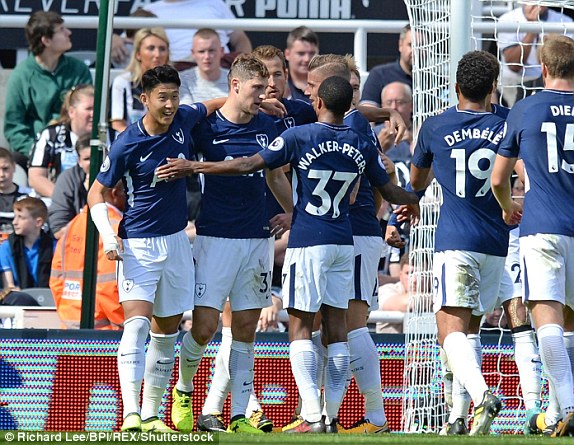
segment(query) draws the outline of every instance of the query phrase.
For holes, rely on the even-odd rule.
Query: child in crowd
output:
[[[7,241],[0,245],[0,267],[3,273],[3,288],[11,288],[24,289],[32,287],[48,287],[54,246],[53,238],[41,229],[47,219],[47,208],[42,199],[27,197],[14,203],[14,218],[13,222],[14,233],[10,234]]]

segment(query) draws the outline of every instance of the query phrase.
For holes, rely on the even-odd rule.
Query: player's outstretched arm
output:
[[[198,162],[177,158],[167,158],[167,164],[161,166],[156,170],[156,174],[160,180],[170,180],[179,178],[196,173],[223,175],[239,175],[252,173],[266,167],[265,162],[259,153],[247,158],[239,158],[218,162]]]
[[[116,234],[110,223],[108,213],[107,206],[104,199],[104,193],[109,189],[102,184],[96,179],[89,190],[87,199],[90,210],[91,217],[102,238],[104,251],[109,260],[121,260],[120,252],[123,252],[123,245],[122,241]]]
[[[207,115],[209,115],[221,108],[226,101],[228,99],[225,97],[221,97],[213,99],[207,100],[203,102],[207,110]]]
[[[394,204],[398,204],[415,205],[418,207],[419,198],[413,192],[409,192],[402,188],[396,185],[389,181],[383,186],[377,187],[381,194],[384,199],[390,203]]]
[[[289,182],[281,166],[272,170],[266,170],[266,181],[269,188],[286,213],[293,213],[293,203],[292,190]]]
[[[362,114],[371,122],[383,122],[389,120],[389,134],[393,134],[396,130],[395,145],[401,142],[406,131],[407,131],[407,127],[402,117],[396,110],[389,108],[380,108],[370,105],[360,105],[356,107],[361,114]]]
[[[491,186],[493,193],[499,204],[503,213],[503,218],[506,223],[510,225],[518,224],[522,217],[522,206],[512,199],[511,192],[510,178],[514,170],[517,158],[510,158],[499,155],[497,155],[495,159],[491,177]]]

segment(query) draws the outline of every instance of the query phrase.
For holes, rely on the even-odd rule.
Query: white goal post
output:
[[[517,100],[542,88],[540,80],[531,78],[537,63],[525,58],[519,62],[504,61],[502,46],[514,37],[522,56],[538,49],[545,34],[552,33],[574,35],[574,23],[565,20],[521,22],[500,17],[511,10],[527,5],[549,6],[557,13],[573,16],[574,4],[573,0],[535,1],[462,0],[405,0],[412,32],[413,58],[413,130],[415,138],[422,122],[430,116],[435,115],[456,102],[454,94],[454,80],[458,61],[465,52],[476,49],[487,50],[495,54],[501,62],[501,76],[499,80],[499,94],[503,102],[510,106]],[[405,319],[405,353],[402,428],[404,432],[438,432],[445,421],[446,407],[443,395],[442,373],[431,301],[432,259],[435,229],[442,197],[440,188],[434,181],[421,202],[421,222],[411,229],[409,257],[415,285],[410,297],[413,310]],[[515,433],[521,430],[524,419],[524,410],[516,370],[513,366],[513,351],[501,335],[497,344],[482,349],[492,356],[485,370],[487,382],[499,395],[503,402],[503,409],[492,425],[493,433]],[[540,34],[535,42],[528,45],[521,43],[523,35],[528,32]]]

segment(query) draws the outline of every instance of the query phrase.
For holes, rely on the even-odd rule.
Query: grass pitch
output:
[[[214,435],[214,441],[208,442],[192,441],[171,434],[168,440],[157,441],[146,438],[134,437],[120,440],[88,440],[90,445],[149,444],[167,445],[169,443],[178,444],[197,444],[202,443],[228,445],[250,445],[254,444],[271,445],[289,445],[293,444],[310,445],[428,445],[524,445],[548,445],[557,443],[568,444],[574,444],[574,440],[570,438],[552,438],[536,436],[506,435],[470,437],[466,436],[439,436],[435,434],[408,434],[394,433],[392,434],[354,435],[320,434],[268,434],[262,435],[224,434]],[[60,434],[67,436],[65,440],[54,441],[46,437],[39,440],[38,436],[30,440],[25,440],[31,438],[17,437],[17,432],[0,431],[0,444],[28,444],[40,442],[46,445],[60,445],[67,442],[79,445],[77,441],[69,440],[76,432],[63,432]],[[57,433],[38,433],[42,434],[59,434]],[[86,443],[85,439],[79,441]]]
[[[238,444],[263,444],[267,445],[298,444],[362,445],[457,445],[461,444],[488,445],[532,444],[541,445],[561,443],[574,443],[573,438],[552,438],[536,436],[508,435],[471,437],[465,436],[440,436],[433,434],[400,434],[367,435],[299,434],[234,435],[222,433],[219,437],[219,443],[223,445]]]

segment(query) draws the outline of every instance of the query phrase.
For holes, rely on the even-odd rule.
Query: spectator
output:
[[[307,76],[309,63],[313,57],[319,53],[319,38],[317,34],[305,26],[301,26],[292,30],[287,37],[287,46],[285,52],[285,58],[288,62],[288,87],[285,93],[287,98],[292,99],[299,99],[304,101],[310,103],[309,97],[303,94],[307,87]]]
[[[135,35],[138,29],[126,29],[121,35],[115,33],[112,35],[111,54],[112,61],[114,68],[125,69],[128,67],[134,47],[134,41]],[[143,17],[152,18],[156,17],[154,14],[140,7],[128,16],[131,17]]]
[[[368,105],[381,106],[381,94],[384,87],[388,84],[396,81],[405,83],[412,88],[412,42],[410,25],[406,25],[400,32],[398,48],[400,56],[398,60],[394,62],[376,66],[370,71],[362,92],[361,104]]]
[[[25,28],[25,32],[31,53],[26,60],[17,65],[9,79],[7,89],[5,113],[4,133],[12,151],[16,153],[15,161],[27,169],[26,163],[36,136],[51,120],[58,118],[62,104],[63,93],[75,85],[93,82],[89,70],[83,62],[64,55],[72,46],[70,39],[71,31],[64,26],[63,19],[56,13],[49,11],[36,11],[31,16]]]
[[[58,242],[52,263],[52,272],[49,285],[55,300],[58,314],[63,324],[68,328],[79,328],[80,316],[81,312],[86,229],[88,216],[88,209],[84,207],[82,211],[72,219],[66,231]],[[116,330],[122,328],[124,320],[124,313],[119,301],[117,283],[115,279],[116,269],[116,264],[108,260],[104,251],[102,241],[100,237],[98,248],[96,299],[95,314],[95,329]],[[122,182],[118,182],[115,187],[105,191],[104,196],[110,221],[116,233],[124,212],[126,199]]]
[[[209,28],[204,28],[197,31],[193,38],[192,54],[197,66],[183,71],[180,74],[181,83],[180,92],[180,104],[190,104],[220,97],[226,97],[228,93],[228,84],[227,77],[229,70],[220,68],[220,63],[224,53],[218,33],[214,30]]]
[[[402,254],[399,264],[400,269],[398,282],[385,284],[379,287],[379,310],[386,311],[399,311],[405,313],[410,311],[409,295],[408,291],[409,287],[409,280],[415,276],[411,274],[413,268],[409,263],[409,259],[408,254]],[[403,333],[403,323],[377,323],[376,330],[377,333]]]
[[[52,197],[52,202],[49,208],[48,215],[50,228],[55,238],[60,239],[65,233],[67,228],[67,224],[76,216],[87,203],[87,191],[89,187],[89,174],[91,150],[90,146],[91,134],[85,134],[76,141],[75,147],[78,159],[76,165],[64,171],[57,179]]]
[[[142,28],[135,33],[134,40],[134,47],[129,64],[126,71],[115,78],[112,84],[110,100],[110,120],[112,129],[120,134],[130,124],[139,120],[145,113],[145,109],[139,98],[142,93],[141,80],[143,73],[149,69],[169,63],[169,41],[163,28]]]
[[[236,19],[231,10],[222,0],[160,0],[145,6],[146,10],[151,12],[161,19],[170,19],[174,17],[191,17],[199,19]],[[196,30],[192,29],[177,29],[169,28],[167,33],[171,46],[170,58],[173,62],[190,61],[192,56],[191,50],[192,38]],[[233,53],[228,61],[227,68],[238,53],[249,53],[253,49],[250,40],[243,30],[219,30],[218,34],[226,53]]]
[[[24,289],[32,287],[48,287],[54,246],[53,239],[41,228],[47,220],[47,207],[40,198],[27,197],[15,202],[14,207],[15,216],[13,221],[14,233],[10,234],[7,241],[0,245],[0,265],[3,272],[3,286],[18,289]]]
[[[543,87],[541,66],[538,56],[538,49],[542,45],[544,34],[517,31],[498,32],[498,46],[502,54],[502,75],[500,85],[502,89],[502,104],[510,107],[517,101],[532,94],[537,89]],[[532,22],[567,23],[573,22],[571,18],[563,14],[550,9],[546,6],[532,5],[523,5],[502,15],[499,20],[499,24],[510,23],[516,24]],[[569,33],[570,38],[574,36]]]
[[[383,107],[395,109],[400,114],[408,128],[399,144],[395,145],[395,133],[389,133],[390,126],[388,121],[375,128],[380,143],[386,155],[394,162],[409,162],[412,155],[411,151],[412,139],[412,115],[413,107],[411,87],[405,83],[396,81],[388,84],[383,88],[381,95],[381,102]]]
[[[13,230],[12,221],[14,218],[13,205],[18,199],[29,194],[30,190],[26,188],[18,186],[13,180],[15,171],[15,162],[12,153],[5,148],[0,147],[0,231],[3,241]]]
[[[29,185],[41,196],[51,198],[57,177],[65,170],[77,165],[77,154],[75,148],[75,144],[79,137],[87,134],[91,134],[92,130],[94,105],[94,87],[89,84],[83,84],[72,88],[67,94],[62,109],[62,115],[59,121],[45,128],[41,133],[33,148],[28,175]]]

